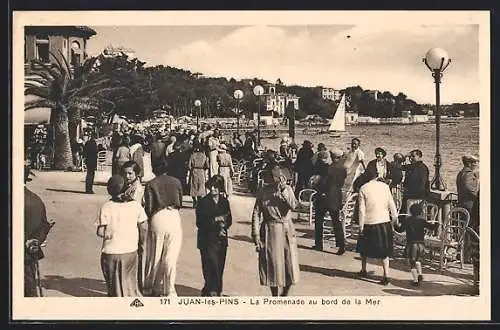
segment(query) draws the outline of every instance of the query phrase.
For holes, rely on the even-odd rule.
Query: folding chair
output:
[[[308,221],[311,228],[313,224],[313,216],[312,216],[314,205],[314,197],[316,193],[316,190],[308,188],[301,190],[298,195],[297,200],[298,198],[298,206],[295,211],[297,214],[297,220],[300,221],[302,220],[302,214],[308,214]]]
[[[99,151],[97,157],[97,162],[98,170],[103,170],[105,165],[106,165],[107,157],[107,151],[103,150],[104,151]]]

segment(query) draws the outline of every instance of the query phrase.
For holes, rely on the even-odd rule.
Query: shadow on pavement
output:
[[[231,239],[241,241],[253,243],[253,241],[250,237],[243,235],[233,235],[235,236],[230,236],[229,239]]]
[[[74,297],[107,297],[107,288],[104,280],[91,279],[87,278],[66,278],[62,276],[54,275],[48,275],[41,280],[42,288],[50,290],[55,290]]]
[[[67,295],[78,297],[107,297],[107,288],[104,280],[91,279],[87,278],[66,278],[62,276],[54,275],[49,275],[44,277],[41,282],[44,289],[58,291]],[[178,296],[200,296],[202,292],[198,289],[183,285],[176,285],[176,289]]]
[[[233,190],[233,195],[238,196],[251,197],[255,197],[255,195],[250,192],[241,191]]]
[[[299,237],[303,238],[314,238],[315,236],[315,231],[314,229],[302,228],[297,228],[296,226],[295,231],[303,234],[305,234]]]
[[[75,190],[63,189],[59,189],[47,188],[45,189],[49,191],[60,192],[75,193],[82,194],[86,194],[84,190],[80,191]]]
[[[194,296],[199,297],[201,294],[201,290],[194,288],[182,285],[177,285],[178,284],[175,285],[178,296],[189,296],[187,297]]]
[[[426,261],[422,262],[423,271],[431,272],[434,274],[442,275],[451,277],[460,281],[466,283],[472,282],[473,278],[473,274],[466,274],[458,272],[453,272],[447,269],[439,270],[439,266],[433,267],[427,259]],[[390,259],[390,268],[401,271],[408,272],[410,271],[407,259],[403,258],[399,258],[395,259]],[[373,259],[368,259],[366,263],[373,265],[380,265],[380,261]],[[357,256],[356,260],[361,260],[361,258]]]
[[[399,289],[383,289],[384,292],[396,295],[407,296],[440,296],[444,295],[465,296],[471,296],[476,295],[476,293],[472,283],[470,285],[439,281],[440,282],[427,282],[424,280],[419,287],[413,286],[410,279],[403,280],[391,278],[391,285],[401,288]]]
[[[342,270],[325,268],[304,264],[300,264],[300,270],[306,272],[316,273],[328,276],[335,277],[341,277],[353,279],[357,279],[357,277],[355,273],[351,272],[347,272]]]
[[[300,264],[300,270],[306,272],[316,273],[327,276],[334,277],[341,277],[371,283],[376,284],[380,281],[382,277],[380,277],[373,275],[373,271],[369,271],[367,277],[361,277],[355,272],[349,272],[337,269],[332,269],[302,264]]]

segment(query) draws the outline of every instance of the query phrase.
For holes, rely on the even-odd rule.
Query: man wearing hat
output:
[[[323,220],[327,211],[332,219],[332,223],[336,244],[338,248],[337,254],[342,255],[345,251],[345,237],[342,224],[339,220],[340,211],[342,207],[343,196],[342,195],[342,189],[347,173],[345,167],[341,164],[340,160],[343,155],[342,149],[333,149],[330,153],[332,158],[332,162],[321,175],[316,201],[315,228],[315,249],[319,251],[323,251]]]
[[[402,165],[401,169],[405,172],[405,176],[403,184],[403,196],[401,208],[401,212],[405,212],[409,209],[410,203],[419,202],[426,198],[430,190],[429,177],[429,170],[422,160],[422,152],[418,149],[410,151],[409,158],[409,164]]]
[[[151,160],[152,170],[155,175],[159,175],[159,169],[163,164],[165,162],[166,154],[165,155],[166,149],[166,145],[163,140],[164,136],[163,133],[158,133],[154,142],[152,143],[150,148],[151,152]]]
[[[458,174],[456,180],[458,198],[458,202],[459,206],[465,208],[471,214],[472,207],[479,190],[479,174],[477,170],[478,164],[478,158],[473,155],[466,155],[462,157],[463,168]]]
[[[297,154],[297,158],[294,165],[296,174],[297,172],[296,196],[298,196],[298,194],[302,189],[306,188],[309,181],[313,173],[313,167],[312,158],[314,154],[312,149],[313,147],[312,143],[308,140],[304,140],[302,146],[299,150]]]

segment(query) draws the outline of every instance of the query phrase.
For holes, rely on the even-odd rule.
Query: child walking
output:
[[[101,207],[97,221],[97,235],[103,238],[103,243],[101,252],[101,266],[104,278],[106,282],[109,297],[130,297],[141,296],[138,283],[138,256],[137,251],[139,243],[139,231],[140,227],[146,224],[147,216],[141,204],[123,193],[126,187],[124,178],[119,175],[113,175],[109,180],[107,184],[107,190],[112,198]]]
[[[411,205],[410,210],[410,216],[406,218],[403,222],[397,224],[395,229],[399,232],[406,232],[407,244],[407,256],[409,260],[413,282],[411,283],[415,286],[419,286],[423,280],[421,260],[423,258],[425,251],[424,239],[425,233],[425,229],[436,230],[439,225],[437,222],[433,223],[427,221],[422,215],[423,211],[423,207],[421,203],[416,203]]]

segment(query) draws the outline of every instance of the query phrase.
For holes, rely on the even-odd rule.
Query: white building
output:
[[[346,112],[345,115],[345,124],[348,125],[355,125],[358,121],[358,117],[359,117],[358,113],[354,112]]]
[[[341,96],[342,96],[340,90],[336,90],[332,88],[328,88],[324,87],[321,90],[321,95],[323,99],[327,99],[329,100],[336,101],[340,100]]]
[[[266,94],[264,94],[266,101],[266,111],[273,111],[277,113],[280,117],[284,116],[287,105],[291,102],[293,105],[295,110],[299,109],[299,98],[298,96],[286,93],[276,92],[276,86],[273,85],[269,87],[269,92]]]

